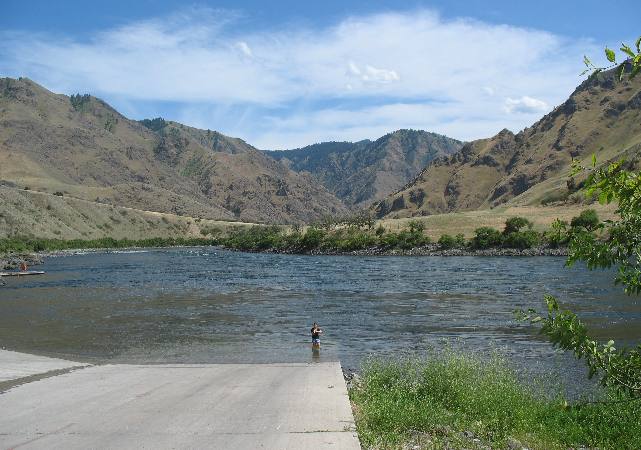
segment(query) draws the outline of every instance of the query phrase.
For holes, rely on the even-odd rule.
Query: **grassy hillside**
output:
[[[304,176],[293,171],[242,141],[208,130],[197,130],[177,123],[161,120],[137,122],[127,119],[101,100],[88,95],[68,96],[53,94],[29,79],[0,79],[0,180],[17,186],[48,193],[60,192],[86,200],[161,212],[214,219],[286,223],[299,222],[345,211],[343,204],[321,186]]]
[[[354,143],[348,142],[327,142],[287,151],[268,152],[269,155],[282,161],[291,168],[299,172],[307,172],[318,178],[327,189],[352,208],[369,207],[372,202],[380,200],[403,186],[417,175],[433,159],[451,154],[460,149],[463,143],[445,136],[418,130],[398,130],[373,141],[366,140]]]
[[[581,178],[569,180],[570,165],[573,159],[589,164],[593,154],[597,154],[600,164],[623,157],[638,167],[641,156],[641,79],[616,83],[613,72],[605,72],[582,83],[566,101],[532,126],[516,134],[505,129],[492,138],[468,142],[457,154],[435,160],[414,180],[402,189],[378,204],[374,209],[378,217],[397,218],[490,208],[503,204],[534,206],[575,201],[575,193],[581,185]]]
[[[547,230],[555,219],[559,219],[569,221],[589,206],[580,204],[572,205],[538,206],[511,206],[507,205],[491,209],[440,214],[410,218],[390,219],[383,219],[377,222],[376,227],[380,224],[389,231],[396,231],[406,229],[410,221],[418,221],[425,225],[424,233],[429,237],[435,240],[444,234],[455,235],[461,233],[467,238],[473,237],[475,229],[486,226],[502,230],[507,219],[516,216],[525,217],[534,224],[534,230],[542,232]],[[615,218],[615,205],[603,206],[597,203],[589,205],[590,209],[595,209],[601,218],[606,219]]]
[[[210,220],[108,205],[66,196],[62,197],[50,194],[0,186],[0,238],[16,236],[26,236],[55,239],[96,239],[104,237],[139,239],[154,237],[200,237],[212,230],[220,230],[224,232],[232,228],[247,226],[251,224]]]

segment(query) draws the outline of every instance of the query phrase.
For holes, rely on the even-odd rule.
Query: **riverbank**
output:
[[[202,238],[151,238],[138,240],[105,238],[89,240],[67,240],[20,237],[0,239],[0,254],[11,252],[35,252],[80,249],[140,248],[186,246],[219,246],[232,250],[263,253],[314,255],[391,256],[566,256],[568,240],[575,227],[583,227],[582,222],[572,223],[569,229],[567,223],[557,222],[550,230],[543,232],[533,230],[531,221],[521,217],[513,217],[506,220],[503,231],[489,227],[476,228],[474,237],[467,240],[463,234],[452,235],[442,234],[436,243],[427,235],[422,223],[417,221],[408,221],[406,229],[393,232],[380,226],[374,229],[371,220],[357,218],[351,221],[326,223],[307,227],[259,226],[231,229],[224,232],[219,229],[207,229]],[[595,213],[593,220],[598,220]]]
[[[508,256],[523,257],[546,256],[567,256],[568,252],[567,247],[559,247],[539,246],[527,249],[507,248],[499,248],[477,249],[465,248],[443,249],[437,244],[429,244],[424,246],[407,249],[387,248],[379,246],[375,246],[363,249],[350,251],[342,251],[334,249],[315,249],[302,252],[296,249],[237,250],[233,248],[221,247],[229,250],[242,251],[252,253],[291,254],[300,254],[314,256],[434,256],[443,257],[472,256],[489,257]]]
[[[371,361],[364,366],[360,374],[345,373],[359,436],[364,449],[403,449],[452,448],[487,449],[492,448],[525,449],[568,449],[591,448],[610,449],[641,448],[641,401],[633,401],[614,392],[607,392],[596,402],[580,400],[572,402],[541,388],[535,383],[527,384],[519,380],[515,372],[500,358],[484,359],[472,355],[449,353],[432,354],[427,359],[387,360]]]
[[[213,246],[228,250],[252,253],[285,254],[319,256],[434,256],[445,257],[468,256],[494,257],[501,256],[529,257],[538,256],[567,256],[567,247],[563,246],[538,245],[530,248],[507,248],[503,247],[475,248],[468,245],[460,248],[444,248],[441,244],[431,243],[405,248],[386,245],[374,245],[351,250],[340,246],[319,245],[313,248],[306,248],[299,245],[282,246],[248,245],[239,245],[232,237],[224,239],[201,238],[178,239],[154,238],[137,241],[128,239],[118,240],[108,238],[97,240],[76,240],[70,241],[27,239],[14,239],[11,246],[5,240],[3,248],[4,252],[0,251],[0,270],[16,270],[23,261],[29,266],[43,264],[43,258],[51,256],[60,256],[91,251],[101,252],[106,251],[127,251],[156,248],[196,247]]]

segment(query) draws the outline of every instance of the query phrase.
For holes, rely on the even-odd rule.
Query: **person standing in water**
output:
[[[316,348],[320,348],[320,336],[323,332],[319,325],[315,322],[314,322],[312,327],[311,330],[312,343],[312,347]]]

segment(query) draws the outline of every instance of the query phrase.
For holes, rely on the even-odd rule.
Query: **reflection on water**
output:
[[[568,377],[583,376],[582,366],[553,351],[532,327],[514,322],[512,312],[516,308],[541,307],[544,292],[554,294],[588,321],[597,335],[633,343],[641,339],[641,304],[637,298],[625,296],[611,285],[612,274],[564,268],[564,258],[386,257],[317,257],[235,253],[212,248],[188,248],[125,253],[100,253],[48,258],[43,268],[47,275],[11,280],[0,291],[0,345],[11,349],[93,361],[146,362],[265,362],[341,360],[344,366],[354,368],[368,355],[393,355],[421,353],[447,339],[459,340],[466,347],[483,353],[499,347],[518,364],[532,368],[556,368]],[[324,328],[322,351],[310,351],[309,327],[317,320]]]

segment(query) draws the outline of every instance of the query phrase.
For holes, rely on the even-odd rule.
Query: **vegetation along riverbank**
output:
[[[363,447],[380,449],[445,448],[487,449],[491,448],[530,449],[606,448],[627,449],[641,448],[641,403],[613,389],[607,389],[597,401],[584,400],[569,402],[561,395],[550,391],[548,387],[556,385],[556,380],[541,379],[538,383],[524,383],[500,356],[488,359],[449,350],[428,355],[425,359],[389,360],[372,360],[365,364],[360,375],[356,375],[350,382],[350,394],[359,435]]]
[[[530,220],[520,217],[512,217],[506,220],[503,230],[487,227],[477,228],[473,237],[467,240],[462,234],[454,235],[443,234],[436,242],[428,237],[423,222],[409,221],[404,229],[396,231],[389,230],[381,226],[375,227],[375,221],[363,216],[339,220],[326,220],[303,229],[299,227],[265,226],[239,227],[225,230],[214,227],[202,229],[203,237],[128,239],[103,238],[88,240],[78,239],[70,240],[23,237],[0,239],[0,255],[23,254],[79,249],[138,248],[217,245],[238,251],[320,255],[366,255],[485,256],[518,256],[567,255],[565,246],[572,230],[592,228],[599,220],[594,210],[586,210],[569,223],[557,220],[548,231],[541,232],[533,230]]]

